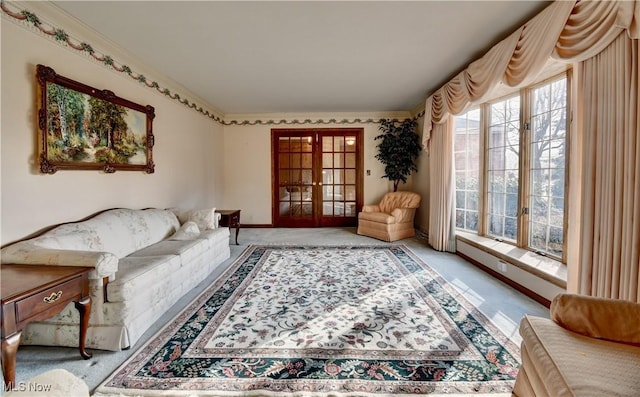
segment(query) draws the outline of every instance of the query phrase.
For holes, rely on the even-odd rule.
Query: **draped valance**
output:
[[[532,83],[550,57],[568,63],[578,62],[593,57],[610,44],[625,29],[630,37],[636,39],[640,37],[640,0],[626,1],[584,1],[558,1],[551,4],[544,10],[490,50],[487,54],[472,63],[463,71],[426,99],[426,104],[423,137],[424,148],[428,148],[432,130],[432,123],[441,123],[446,121],[448,116],[462,113],[469,107],[483,102],[500,83],[516,88]]]

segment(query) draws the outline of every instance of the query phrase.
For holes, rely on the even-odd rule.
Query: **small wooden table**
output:
[[[217,210],[214,212],[222,214],[221,215],[220,223],[219,221],[220,226],[225,226],[231,228],[235,227],[236,231],[235,238],[236,245],[238,245],[238,236],[240,228],[240,214],[241,210]]]
[[[85,339],[89,321],[91,305],[88,274],[94,268],[86,267],[35,265],[1,264],[0,268],[1,320],[1,346],[2,368],[6,390],[12,389],[15,384],[15,357],[20,342],[21,332],[29,322],[43,320],[58,314],[69,302],[75,302],[75,306],[80,314],[80,323],[79,348],[80,354],[85,360],[93,356],[85,350]]]

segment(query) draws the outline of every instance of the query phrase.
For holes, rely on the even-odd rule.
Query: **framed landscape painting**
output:
[[[100,90],[59,75],[52,68],[42,65],[37,65],[38,97],[38,127],[40,172],[52,174],[61,169],[98,169],[110,174],[118,170],[139,170],[148,173],[154,173],[152,154],[154,139],[152,131],[152,122],[155,116],[153,107],[140,105],[119,97],[109,90]]]

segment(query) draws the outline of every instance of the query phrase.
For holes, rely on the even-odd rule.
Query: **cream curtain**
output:
[[[455,232],[455,227],[447,227],[443,219],[449,219],[455,211],[454,206],[443,206],[441,200],[449,195],[453,185],[454,171],[443,169],[454,164],[443,162],[441,152],[450,150],[447,139],[433,139],[436,134],[452,135],[453,123],[449,122],[450,116],[462,113],[468,108],[487,99],[501,83],[511,87],[522,87],[532,82],[550,57],[569,63],[582,62],[599,54],[622,34],[636,43],[640,33],[640,0],[628,1],[584,1],[558,1],[553,3],[534,18],[493,48],[485,55],[427,98],[423,134],[423,143],[426,150],[439,155],[430,154],[430,216],[429,239],[435,249],[445,250],[444,241],[450,241]],[[636,247],[636,251],[619,257],[609,255],[607,263],[623,260],[629,260],[631,268],[607,271],[598,268],[595,274],[580,273],[580,291],[587,282],[599,284],[595,280],[636,276],[635,295],[637,300],[638,246],[637,231],[623,233],[618,230],[607,236],[616,240],[621,239]],[[640,200],[640,196],[627,193],[620,196],[617,200],[624,202],[625,209]],[[585,240],[586,235],[580,237],[580,258],[584,259],[586,247],[594,244],[593,240]],[[590,184],[592,175],[584,171],[582,181],[572,181],[572,187]],[[599,211],[588,203],[584,203],[580,216],[584,217],[588,211]],[[604,105],[597,111],[612,115],[616,110]],[[625,172],[638,176],[638,163],[634,163],[636,168],[625,168]],[[593,258],[594,263],[601,263],[604,259],[598,252]],[[444,177],[453,178],[449,183],[432,183]],[[586,110],[582,115],[600,117],[600,113],[592,114]],[[627,87],[627,91],[638,90],[636,75],[635,87]],[[618,139],[619,129],[614,129],[611,133]],[[596,190],[606,189],[606,186],[595,185]],[[637,68],[637,51],[629,58],[635,58]],[[637,122],[634,133],[638,135]],[[630,112],[637,117],[637,110]],[[589,294],[599,294],[596,290]],[[570,273],[569,277],[577,276]],[[585,154],[587,161],[590,157]]]
[[[450,116],[448,122],[437,124],[434,128],[433,145],[439,149],[431,151],[430,160],[430,178],[429,182],[430,188],[429,227],[429,244],[437,250],[455,252],[455,199],[455,189],[453,171],[454,155],[453,157],[454,141],[453,134],[447,133],[451,120]]]
[[[582,112],[583,116],[583,174],[580,248],[579,246],[578,287],[580,293],[600,297],[622,299],[640,302],[640,123],[639,68],[638,55],[639,49],[638,40],[631,40],[624,32],[603,51],[582,64],[580,78],[583,82]]]

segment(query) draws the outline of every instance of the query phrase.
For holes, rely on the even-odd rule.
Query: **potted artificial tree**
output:
[[[413,172],[419,171],[415,163],[422,149],[419,136],[416,132],[417,122],[412,119],[405,119],[404,121],[381,119],[379,129],[383,132],[374,139],[382,141],[377,145],[378,153],[375,157],[385,166],[385,173],[382,177],[393,181],[393,192],[397,191],[400,182],[406,183],[407,177]]]

